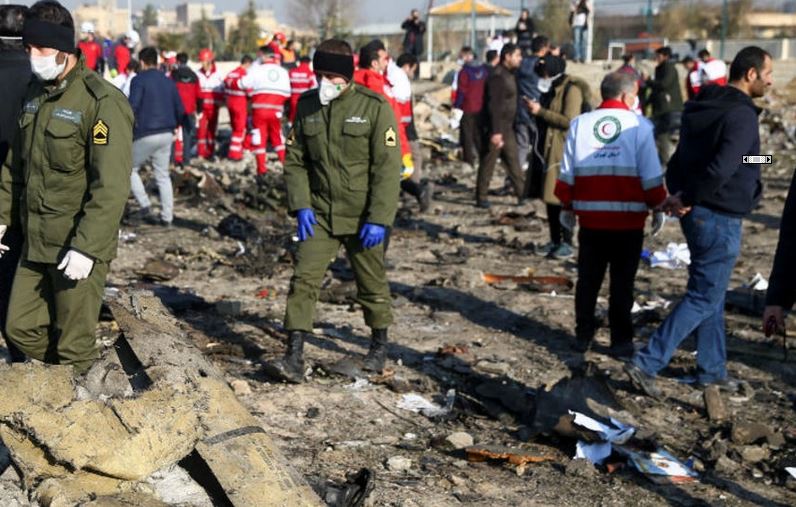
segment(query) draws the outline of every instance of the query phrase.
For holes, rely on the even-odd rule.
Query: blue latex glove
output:
[[[297,234],[299,241],[304,241],[310,237],[314,236],[314,230],[313,225],[317,225],[317,221],[313,210],[308,208],[297,210],[297,217],[298,223]]]
[[[359,237],[362,242],[363,247],[366,249],[372,248],[384,242],[386,231],[385,227],[377,224],[365,223],[360,232]]]

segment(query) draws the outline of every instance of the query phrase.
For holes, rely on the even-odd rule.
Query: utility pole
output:
[[[470,0],[471,4],[471,38],[470,36],[471,42],[471,46],[478,55],[478,51],[476,47],[476,17],[477,19],[476,12],[476,0]]]
[[[721,29],[720,50],[720,59],[724,60],[725,54],[725,40],[727,35],[728,19],[729,15],[728,10],[728,0],[723,0],[722,15]]]
[[[648,0],[647,4],[646,17],[646,30],[649,38],[652,34],[653,30],[653,19],[652,0]]]

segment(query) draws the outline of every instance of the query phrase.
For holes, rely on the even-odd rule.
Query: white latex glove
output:
[[[660,233],[664,226],[666,221],[666,217],[665,213],[661,212],[654,212],[651,225],[651,235],[656,236]]]
[[[69,250],[66,254],[57,268],[64,271],[64,276],[68,279],[77,281],[86,279],[90,274],[94,265],[94,261],[88,257],[74,250]]]
[[[570,231],[574,230],[576,223],[576,217],[574,212],[570,210],[562,210],[560,214],[559,221],[562,227]]]
[[[0,225],[0,257],[8,251],[10,250],[10,247],[1,243],[3,237],[7,230],[8,226],[4,225]]]

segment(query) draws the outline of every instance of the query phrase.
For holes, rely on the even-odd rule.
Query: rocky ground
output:
[[[345,473],[366,467],[375,472],[376,486],[369,501],[373,505],[411,506],[476,505],[796,505],[796,479],[789,479],[784,467],[796,466],[796,371],[793,355],[784,362],[781,339],[765,339],[753,310],[761,295],[743,295],[727,313],[729,372],[747,383],[743,391],[722,397],[729,416],[719,422],[708,419],[702,393],[682,381],[694,371],[694,343],[686,342],[660,380],[668,399],[659,402],[637,394],[621,370],[621,363],[607,355],[608,331],[602,327],[593,350],[581,355],[572,350],[574,319],[573,292],[560,278],[531,284],[520,281],[485,282],[484,274],[554,276],[576,281],[575,262],[546,259],[533,251],[548,240],[544,207],[535,202],[516,207],[512,198],[495,196],[490,211],[473,207],[475,170],[438,152],[423,167],[435,187],[433,208],[422,214],[411,198],[403,200],[388,254],[395,320],[392,327],[389,371],[383,376],[356,380],[330,374],[327,366],[345,355],[361,355],[367,350],[369,333],[354,298],[352,274],[342,254],[332,263],[317,308],[315,331],[306,348],[308,380],[300,386],[269,383],[261,374],[261,362],[284,353],[282,322],[292,264],[292,220],[285,215],[278,168],[259,188],[251,176],[253,163],[201,163],[195,172],[179,176],[175,227],[169,229],[137,224],[125,224],[109,283],[118,287],[136,286],[154,289],[184,324],[184,331],[225,373],[240,400],[254,413],[298,470],[314,484],[345,479]],[[570,376],[578,382],[570,394],[574,408],[589,392],[612,407],[602,410],[637,428],[644,441],[692,464],[700,479],[693,484],[656,484],[614,455],[609,466],[596,468],[574,459],[575,441],[541,423],[555,409],[544,392]],[[730,286],[740,288],[759,272],[768,277],[777,239],[777,229],[796,154],[786,91],[770,100],[764,128],[765,152],[775,154],[775,165],[765,167],[765,200],[744,225],[743,250]],[[635,295],[640,305],[677,301],[686,286],[686,269],[668,270],[641,265]],[[519,466],[499,460],[472,462],[462,449],[474,445],[504,446],[544,461]],[[448,408],[432,418],[398,406],[410,392]],[[13,466],[0,479],[1,505],[27,505],[24,494],[16,487]],[[643,343],[667,312],[663,307],[637,313],[637,345]],[[685,241],[675,220],[657,238],[646,237],[645,248],[654,251]],[[102,323],[100,338],[112,337],[113,325]],[[608,301],[601,299],[598,310],[605,314]]]

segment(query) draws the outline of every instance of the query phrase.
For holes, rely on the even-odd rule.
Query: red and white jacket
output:
[[[358,85],[369,89],[383,96],[388,102],[393,110],[398,128],[398,134],[402,156],[411,155],[411,148],[407,139],[405,128],[400,128],[402,114],[394,95],[390,84],[384,75],[373,70],[360,68],[355,70],[354,77],[354,82]]]
[[[289,74],[291,89],[291,93],[290,102],[291,106],[290,111],[290,120],[293,121],[295,117],[298,100],[302,94],[318,86],[316,77],[309,62],[302,62],[296,67],[289,70]]]
[[[298,97],[305,92],[315,88],[318,86],[315,74],[311,68],[310,62],[302,62],[296,67],[289,70],[289,76],[291,87],[291,95]]]
[[[699,92],[702,86],[702,80],[701,69],[702,63],[701,61],[697,61],[693,70],[689,72],[686,78],[686,87],[688,98],[691,99],[695,97]]]
[[[583,228],[602,230],[634,230],[643,229],[649,210],[661,204],[667,196],[655,142],[653,125],[649,120],[634,113],[622,101],[608,100],[602,103],[597,110],[578,116],[571,122],[564,149],[564,154],[555,191],[564,208],[574,210]]]
[[[245,107],[247,99],[247,90],[240,86],[240,80],[247,75],[247,70],[241,66],[228,73],[224,80],[224,90],[227,101],[235,103],[241,102]]]
[[[287,71],[277,63],[267,62],[255,67],[251,68],[247,74],[239,80],[240,87],[248,90],[252,101],[252,110],[266,110],[271,111],[279,117],[283,114],[285,102],[290,98],[291,90],[289,75]]]
[[[713,84],[721,86],[726,86],[728,82],[727,77],[727,66],[724,61],[715,58],[711,58],[707,61],[702,63],[700,67],[701,87]]]
[[[200,96],[202,100],[203,110],[212,109],[221,105],[224,99],[224,79],[220,72],[218,72],[214,64],[209,71],[205,71],[202,67],[196,72],[199,79],[199,84],[201,89]]]
[[[394,61],[390,60],[387,72],[387,78],[392,87],[393,95],[395,99],[400,116],[399,117],[400,125],[405,128],[412,123],[412,93],[411,82],[406,74]]]

